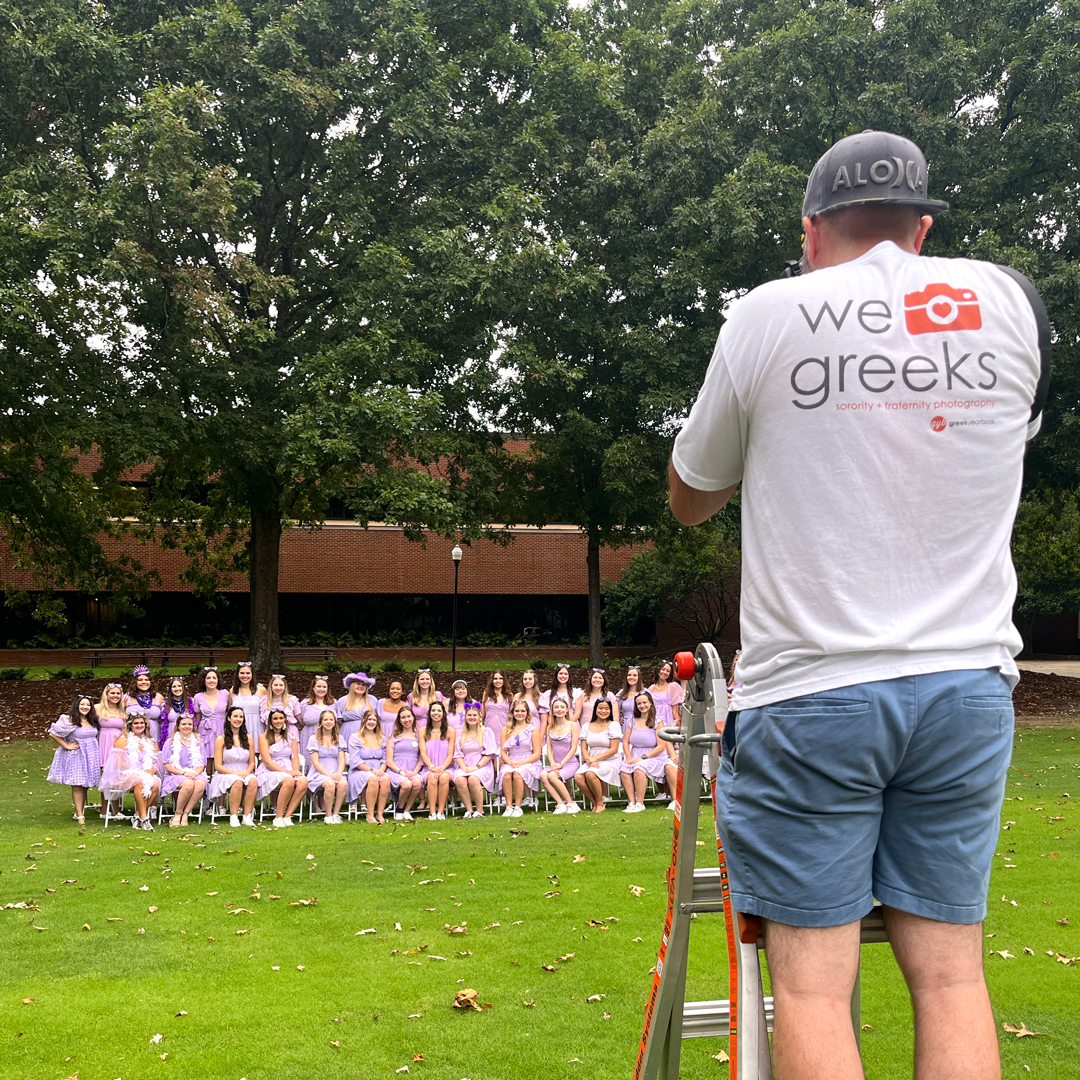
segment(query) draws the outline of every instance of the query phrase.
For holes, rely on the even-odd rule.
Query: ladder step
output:
[[[719,912],[723,910],[722,878],[720,868],[706,867],[698,867],[694,869],[693,882],[693,893],[691,901],[679,904],[680,913],[685,914],[701,912]],[[886,943],[888,939],[881,905],[875,901],[873,909],[862,919],[860,944]],[[758,948],[764,948],[764,941],[762,937],[758,943]]]
[[[682,1033],[682,1039],[714,1037],[726,1037],[730,1035],[730,1002],[726,1000],[684,1002]],[[773,997],[764,997],[767,1028],[771,1032],[773,1028]]]

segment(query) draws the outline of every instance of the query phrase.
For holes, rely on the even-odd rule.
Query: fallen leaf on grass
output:
[[[1009,1033],[1015,1034],[1017,1038],[1041,1036],[1042,1037],[1047,1037],[1045,1033],[1033,1031],[1027,1028],[1026,1023],[1022,1021],[1019,1028],[1007,1022],[1003,1022],[1003,1029]]]
[[[587,997],[586,1000],[587,1003],[600,1002],[608,995],[604,994],[595,994]]]
[[[160,1060],[164,1061],[166,1060],[168,1056],[168,1052],[165,1052],[160,1055]]]
[[[576,864],[585,861],[585,854],[579,854],[574,856],[572,862]]]
[[[282,897],[278,894],[269,894],[268,899],[270,900],[274,900],[279,899]]]
[[[574,1058],[568,1059],[568,1063],[581,1063],[581,1059],[576,1057],[572,1057]]]
[[[228,914],[233,916],[245,913],[250,914],[254,913],[252,909],[242,908],[236,908],[236,909],[229,911]]]
[[[1061,963],[1066,966],[1072,966],[1073,964],[1080,963],[1080,956],[1074,957],[1068,957],[1061,953],[1057,953],[1055,958],[1057,962]]]
[[[724,1063],[730,1061],[729,1055],[720,1049],[716,1054],[708,1055],[720,1063]]]
[[[1067,916],[1063,918],[1058,920],[1057,921],[1058,925],[1066,926],[1069,925],[1069,920]]]
[[[317,896],[306,899],[301,899],[293,902],[289,902],[289,906],[316,906],[318,902]]]
[[[304,965],[297,965],[296,971],[297,969],[300,973],[306,970]]]
[[[33,1004],[36,999],[30,998],[25,998],[21,1000],[23,1004]]]
[[[156,1044],[160,1043],[163,1039],[163,1035],[159,1033],[154,1035],[150,1039],[150,1044]]]
[[[544,898],[553,898],[561,895],[561,890],[554,890],[552,891],[548,891],[544,893]]]
[[[413,1057],[413,1061],[421,1061],[426,1060],[423,1054],[414,1053]]]
[[[869,1024],[864,1024],[861,1028],[862,1031],[871,1031],[875,1030],[874,1026]]]
[[[646,890],[642,887],[633,885],[629,885],[628,887],[632,894],[636,897],[641,897]]]
[[[149,914],[150,913],[155,913],[158,909],[158,907],[156,906],[151,905],[148,909]]]
[[[406,1019],[418,1019],[422,1018],[422,1014],[411,1014],[406,1017]]]
[[[480,1011],[493,1008],[491,1004],[477,1002],[478,991],[467,988],[457,992],[451,1007],[458,1009]]]
[[[575,956],[575,952],[570,952],[566,954],[555,959],[555,963],[561,963],[567,961]]]
[[[90,931],[91,927],[89,923],[84,923],[82,929],[85,931]]]
[[[438,955],[429,954],[428,959],[432,961],[446,961],[446,958]]]
[[[1028,947],[1024,947],[1023,951],[1025,954],[1035,956],[1034,950]]]
[[[106,922],[110,923],[114,923],[123,921],[122,917],[107,917]]]
[[[244,929],[235,931],[235,936],[242,936],[251,933],[251,928]]]
[[[42,926],[32,924],[33,929],[40,932],[45,931],[49,928]]]
[[[536,1002],[535,999],[528,999],[523,1002],[524,1007],[535,1007]]]
[[[408,1064],[397,1069],[395,1073],[409,1073],[409,1069]]]
[[[500,927],[500,922],[494,922],[482,928],[486,930]]]
[[[182,1010],[176,1014],[174,1015],[177,1017],[182,1017],[188,1015],[187,1011]]]
[[[548,964],[541,964],[542,970],[549,972],[554,972],[558,970],[555,966]]]
[[[340,1040],[334,1040],[330,1041],[330,1045],[335,1048],[340,1048],[342,1044]]]
[[[376,928],[368,928],[356,932],[355,936],[360,936],[373,934],[377,933]]]
[[[306,861],[307,860],[314,860],[315,856],[313,854],[309,853],[305,856]]]
[[[149,891],[149,887],[145,885],[144,885],[140,887],[138,891],[143,892],[147,892]]]

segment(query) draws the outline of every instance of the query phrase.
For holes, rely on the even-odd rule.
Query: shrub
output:
[[[74,677],[71,669],[64,667],[54,670],[47,672],[49,679],[70,679]]]
[[[93,669],[89,668],[80,668],[74,670],[72,673],[72,677],[78,679],[89,679],[94,677],[95,673]]]
[[[530,668],[535,671],[546,670],[551,666],[550,661],[543,657],[530,659],[528,661]]]
[[[381,671],[385,673],[392,673],[403,672],[405,669],[404,665],[396,659],[392,659],[385,662],[381,665]]]
[[[194,664],[196,665],[191,665],[188,669],[188,673],[192,675],[197,675],[202,669],[202,665]]]
[[[0,680],[21,680],[25,679],[29,672],[29,667],[14,667],[0,669]]]
[[[322,666],[324,671],[328,673],[338,673],[347,671],[347,666],[342,662],[335,659],[331,659],[324,662]]]

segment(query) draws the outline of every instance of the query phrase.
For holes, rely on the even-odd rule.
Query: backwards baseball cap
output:
[[[949,203],[928,198],[928,171],[925,156],[914,142],[895,133],[866,130],[837,141],[815,164],[808,181],[802,209],[802,217],[813,217],[846,207],[864,205],[908,205],[932,215],[948,209]]]

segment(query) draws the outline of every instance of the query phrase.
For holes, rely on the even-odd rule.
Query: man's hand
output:
[[[699,524],[709,519],[723,507],[737,488],[737,484],[727,488],[715,491],[701,491],[686,484],[679,476],[674,467],[673,462],[669,462],[668,476],[669,484],[669,504],[674,517],[683,525],[691,526]]]

